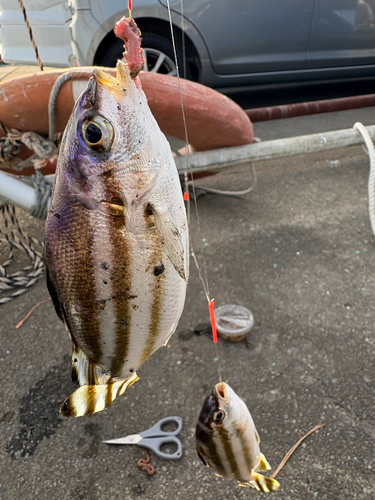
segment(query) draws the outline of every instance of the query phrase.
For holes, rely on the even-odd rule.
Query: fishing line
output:
[[[219,379],[222,380],[219,355],[214,306],[214,299],[210,298],[206,260],[204,254],[204,249],[202,243],[201,250],[203,273],[198,261],[193,245],[190,242],[191,254],[198,271],[199,277],[201,281],[208,304],[213,336],[213,340],[215,345]],[[168,11],[171,35],[179,89],[182,116],[184,127],[187,154],[191,153],[189,144],[186,117],[179,70],[176,45],[173,27],[171,10],[170,5],[170,0],[167,0]],[[199,217],[198,208],[193,176],[193,172],[189,164],[191,180],[189,182],[187,170],[184,173],[184,199],[187,203],[188,221],[190,227],[190,205],[189,186],[191,186],[193,194],[198,231],[201,236],[202,232]],[[186,64],[186,48],[184,34],[183,0],[180,1],[181,7],[180,7],[182,19],[183,60],[183,64]],[[186,65],[184,69],[186,77]]]
[[[180,5],[181,3],[181,17],[182,37],[182,47],[183,67],[183,76],[186,80],[187,76],[187,62],[186,58],[185,35],[185,26],[184,11],[184,7],[183,0],[181,0]]]

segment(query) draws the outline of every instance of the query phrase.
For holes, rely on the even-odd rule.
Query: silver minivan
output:
[[[170,0],[179,64],[186,77],[212,87],[223,89],[232,87],[255,86],[373,77],[375,73],[375,0],[182,0]],[[123,47],[112,31],[117,20],[127,13],[126,0],[24,0],[25,5],[43,63],[47,66],[95,65],[114,66],[117,59],[122,57]],[[167,0],[135,0],[133,14],[142,32],[146,63],[144,69],[174,75],[176,71],[171,41]],[[9,63],[37,64],[18,0],[0,0],[0,18],[3,61]],[[184,51],[186,55],[186,62],[182,56]]]

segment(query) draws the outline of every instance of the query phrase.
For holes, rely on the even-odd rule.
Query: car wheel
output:
[[[177,76],[177,71],[172,43],[166,38],[158,34],[143,32],[142,39],[143,55],[145,59],[144,71],[155,72],[171,76]],[[124,44],[122,40],[118,39],[106,50],[98,64],[109,67],[115,67],[118,59],[123,59]],[[179,62],[180,74],[182,77],[184,73],[182,66],[183,59],[181,50],[177,46],[177,57]],[[188,65],[186,71],[186,78],[191,80],[191,75]]]

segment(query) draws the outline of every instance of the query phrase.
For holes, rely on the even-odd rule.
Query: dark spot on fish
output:
[[[134,310],[136,310],[140,307],[139,306],[135,304],[132,306]]]
[[[73,360],[74,363],[77,363],[78,361],[77,357],[76,359],[75,357]]]
[[[99,308],[100,310],[104,310],[104,309],[106,305],[106,300],[100,300],[99,303]]]
[[[119,103],[117,106],[118,111],[119,110],[121,110],[121,106]],[[118,83],[117,85],[119,85]]]
[[[107,284],[109,283],[105,280],[103,280],[104,285],[105,284]]]
[[[131,373],[135,372],[134,371],[134,368],[130,368],[129,371]]]
[[[152,206],[149,204],[148,203],[145,209],[145,212],[144,213],[145,217],[149,217],[149,216],[153,215]]]
[[[107,263],[105,262],[104,261],[101,265],[101,266],[103,270],[108,270],[109,267]]]
[[[163,263],[159,263],[161,264],[157,264],[154,268],[154,275],[157,276],[161,275],[163,272],[165,268]]]
[[[112,277],[108,278],[112,281],[114,280],[114,277]]]
[[[54,215],[57,219],[61,219],[59,218],[61,217],[59,213],[55,212],[57,213],[54,213]]]

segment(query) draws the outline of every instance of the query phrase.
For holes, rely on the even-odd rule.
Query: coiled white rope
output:
[[[44,276],[43,243],[23,232],[15,213],[15,206],[8,204],[0,205],[0,217],[3,223],[0,228],[0,246],[3,245],[8,248],[8,256],[5,262],[0,263],[0,305],[5,304],[10,301],[27,292],[31,286]],[[13,272],[9,272],[8,269],[13,261],[17,250],[27,255],[31,262],[20,270]]]
[[[364,125],[360,122],[356,122],[353,127],[358,130],[361,134],[365,143],[369,155],[370,163],[370,169],[368,185],[369,214],[371,226],[374,235],[375,237],[375,148],[373,142],[369,133]]]

